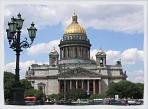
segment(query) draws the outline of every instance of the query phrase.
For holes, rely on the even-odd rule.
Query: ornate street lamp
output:
[[[13,98],[11,104],[14,104],[19,105],[24,104],[24,90],[21,85],[20,83],[19,76],[19,60],[20,52],[23,51],[22,48],[27,48],[31,47],[31,45],[33,42],[36,35],[36,33],[37,29],[33,26],[36,24],[32,23],[30,28],[28,28],[28,30],[29,36],[31,40],[30,44],[27,40],[27,38],[24,39],[26,40],[21,41],[21,37],[20,39],[21,34],[21,30],[23,25],[24,19],[21,18],[21,14],[19,13],[17,16],[17,18],[12,17],[10,22],[8,22],[8,27],[10,28],[6,29],[7,34],[7,38],[9,42],[10,48],[12,48],[16,53],[16,61],[15,78],[15,82],[13,86],[12,93],[13,91]]]

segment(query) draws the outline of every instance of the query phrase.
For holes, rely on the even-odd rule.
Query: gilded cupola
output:
[[[86,34],[86,32],[84,28],[78,23],[77,15],[75,13],[72,17],[72,20],[71,25],[70,23],[64,31],[64,35],[69,34],[77,33],[80,34],[78,33],[85,34]]]
[[[89,60],[90,58],[90,49],[91,45],[89,39],[88,40],[87,35],[85,29],[79,24],[77,15],[74,12],[74,15],[72,17],[72,21],[67,27],[64,32],[63,37],[63,39],[61,40],[59,45],[60,49],[60,57],[61,61],[59,62],[63,63],[61,62],[68,59],[76,59]],[[76,64],[78,61],[75,60]],[[68,60],[67,63],[69,62]]]
[[[100,48],[96,55],[106,55],[106,54],[102,48]]]

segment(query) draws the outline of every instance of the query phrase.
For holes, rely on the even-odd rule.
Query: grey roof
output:
[[[59,60],[59,64],[76,64],[74,63],[79,64],[94,64],[94,62],[91,60],[87,60],[74,58],[69,58],[71,59],[67,59]],[[95,64],[96,64],[97,63],[95,63]]]

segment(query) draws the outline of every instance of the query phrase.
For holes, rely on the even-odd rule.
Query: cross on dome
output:
[[[77,16],[75,12],[74,11],[74,15],[72,17],[72,22],[74,23],[78,23],[77,20]]]

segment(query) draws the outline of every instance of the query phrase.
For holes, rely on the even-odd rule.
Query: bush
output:
[[[90,99],[101,99],[105,98],[105,94],[92,94],[90,97]]]
[[[73,89],[68,91],[67,90],[66,97],[68,99],[75,100],[79,99],[83,99],[87,98],[87,96],[86,92],[82,89]]]
[[[50,100],[55,100],[53,99],[57,100],[60,100],[63,96],[60,94],[52,94],[48,96],[49,101]]]

